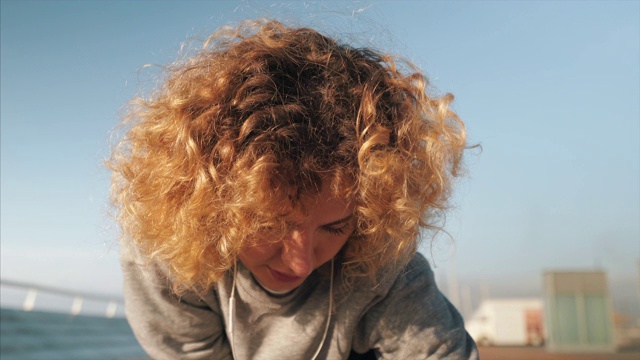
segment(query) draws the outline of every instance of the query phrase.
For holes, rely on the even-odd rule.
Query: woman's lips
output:
[[[269,271],[270,271],[272,277],[276,280],[282,282],[287,282],[287,283],[299,281],[301,277],[284,274],[269,267]]]

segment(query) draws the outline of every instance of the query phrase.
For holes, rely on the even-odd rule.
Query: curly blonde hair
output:
[[[431,97],[426,93],[427,79],[414,65],[374,51],[342,45],[310,28],[290,28],[274,20],[246,21],[236,28],[223,28],[212,35],[198,53],[167,67],[165,80],[148,99],[135,98],[123,122],[131,126],[108,160],[108,167],[113,170],[112,197],[125,238],[130,239],[151,258],[165,264],[179,286],[207,289],[232,267],[240,251],[258,237],[280,238],[287,231],[283,216],[308,197],[317,194],[322,186],[330,186],[333,193],[355,203],[356,229],[342,250],[344,276],[373,275],[381,266],[403,259],[416,252],[420,228],[437,228],[439,212],[445,209],[453,178],[458,175],[465,146],[464,124],[449,107],[454,96]]]

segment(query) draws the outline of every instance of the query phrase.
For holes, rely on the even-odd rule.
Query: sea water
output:
[[[61,313],[32,311],[28,312],[16,309],[0,308],[0,359],[5,360],[46,360],[129,359],[148,359],[144,352],[136,340],[126,320],[121,317],[108,318],[104,317],[80,315],[76,316]]]

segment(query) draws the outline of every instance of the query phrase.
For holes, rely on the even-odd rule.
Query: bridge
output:
[[[89,300],[104,304],[104,316],[108,318],[113,318],[116,314],[117,310],[124,307],[124,301],[122,297],[71,290],[37,284],[6,279],[0,279],[0,286],[4,287],[8,287],[25,290],[26,294],[22,303],[22,309],[28,312],[36,309],[36,305],[39,295],[44,294],[51,294],[69,298],[71,305],[69,310],[69,314],[74,316],[79,315],[82,311],[85,300]]]

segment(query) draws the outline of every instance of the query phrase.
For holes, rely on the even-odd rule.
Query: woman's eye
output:
[[[344,225],[338,228],[334,227],[328,227],[324,228],[324,230],[332,234],[337,235],[341,235],[345,233],[348,226],[349,225]]]

